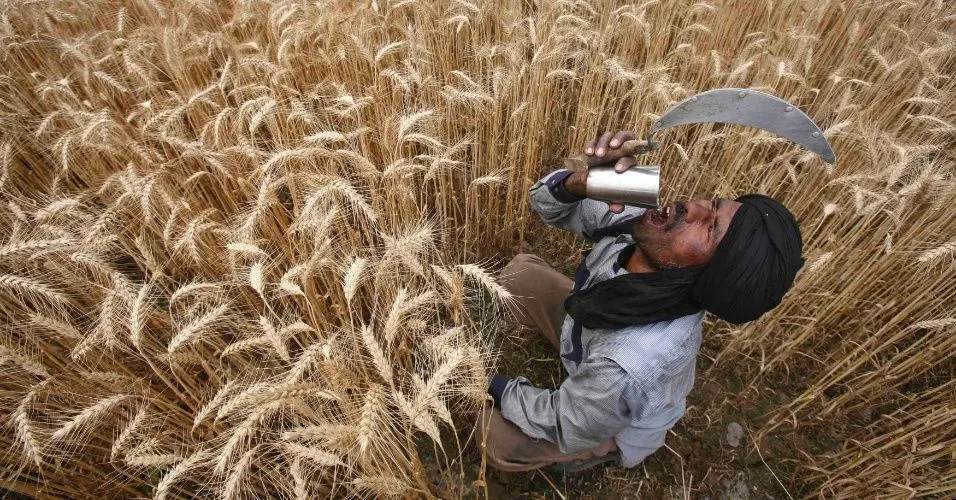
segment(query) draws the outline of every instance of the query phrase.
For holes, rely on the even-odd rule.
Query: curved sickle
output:
[[[836,163],[836,155],[820,128],[802,111],[790,103],[772,95],[749,89],[724,88],[707,91],[690,97],[672,107],[659,118],[653,125],[648,136],[648,143],[655,132],[679,125],[699,123],[729,123],[749,126],[776,134],[817,154],[830,164]]]

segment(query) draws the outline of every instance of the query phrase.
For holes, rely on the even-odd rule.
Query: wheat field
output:
[[[645,159],[663,166],[663,198],[767,193],[787,203],[802,224],[807,264],[784,303],[765,319],[740,327],[708,322],[706,335],[722,345],[709,377],[736,365],[750,367],[755,387],[766,377],[788,377],[797,396],[766,414],[760,433],[814,429],[838,420],[848,425],[843,442],[822,453],[801,452],[795,484],[824,497],[944,497],[956,494],[956,219],[956,7],[952,2],[835,0],[611,1],[322,0],[316,1],[33,0],[0,2],[0,410],[2,414],[0,487],[38,498],[91,497],[463,497],[488,494],[481,479],[466,478],[462,457],[477,453],[470,430],[498,357],[509,294],[495,281],[495,271],[519,246],[539,243],[543,230],[527,204],[527,188],[600,131],[625,128],[641,134],[669,106],[698,91],[727,86],[764,90],[795,103],[821,125],[840,158],[833,167],[779,138],[741,127],[684,126],[659,137],[665,147]],[[549,235],[560,251],[578,249],[571,236]]]

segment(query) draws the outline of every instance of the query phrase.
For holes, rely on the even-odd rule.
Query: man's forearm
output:
[[[572,174],[563,181],[565,189],[570,193],[581,198],[587,197],[586,196],[587,171],[580,171]]]

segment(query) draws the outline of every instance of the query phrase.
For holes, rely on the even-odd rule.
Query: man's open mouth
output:
[[[644,223],[656,228],[666,230],[671,228],[676,225],[680,217],[686,210],[680,203],[676,202],[670,205],[656,209],[646,210],[642,217]]]

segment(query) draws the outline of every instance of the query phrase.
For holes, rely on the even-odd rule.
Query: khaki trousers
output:
[[[513,258],[500,274],[500,283],[515,296],[514,313],[521,324],[534,328],[551,342],[558,354],[561,328],[566,314],[562,304],[573,286],[573,281],[551,267],[538,256],[530,254],[519,254]],[[545,440],[532,438],[524,434],[517,426],[503,418],[490,402],[485,405],[479,422],[477,435],[491,466],[502,471],[528,471],[556,463],[602,456],[618,449],[612,438],[591,449],[575,454],[563,454],[556,445]]]

